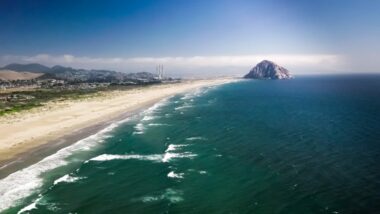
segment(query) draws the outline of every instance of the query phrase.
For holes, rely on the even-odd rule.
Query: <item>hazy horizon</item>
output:
[[[0,3],[0,22],[2,29],[0,36],[0,66],[12,63],[40,63],[48,66],[59,65],[90,69],[109,69],[124,72],[155,71],[156,64],[163,64],[168,75],[177,76],[206,76],[241,75],[245,73],[258,62],[265,59],[273,61],[287,68],[295,75],[304,74],[367,73],[380,73],[380,62],[376,59],[380,54],[380,27],[379,23],[380,15],[377,11],[380,2],[370,1],[318,1],[314,2],[304,1],[217,1],[213,0],[203,1],[107,1],[107,5],[99,1],[83,1],[79,3],[74,1],[6,1]]]

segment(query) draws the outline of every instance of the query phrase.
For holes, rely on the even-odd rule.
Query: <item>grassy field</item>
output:
[[[0,95],[0,117],[6,115],[30,109],[37,107],[44,106],[47,102],[52,101],[72,100],[79,99],[83,99],[101,95],[100,91],[101,92],[117,90],[127,90],[140,87],[144,87],[147,85],[139,85],[135,86],[110,86],[105,88],[87,89],[64,90],[56,89],[46,89],[24,90],[16,90],[5,92],[3,91]]]
[[[95,89],[81,90],[65,90],[43,89],[37,89],[39,90],[18,91],[7,93],[2,93],[0,97],[6,97],[4,96],[11,97],[6,100],[0,100],[0,116],[17,112],[30,109],[36,107],[43,106],[45,102],[55,100],[79,99],[91,96],[95,96],[100,90]]]

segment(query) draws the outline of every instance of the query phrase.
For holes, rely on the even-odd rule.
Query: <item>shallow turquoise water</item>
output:
[[[18,201],[17,206],[5,212],[14,213],[23,208],[32,213],[242,213],[380,213],[380,76],[326,76],[322,77],[302,77],[287,81],[245,81],[197,91],[173,97],[101,134],[92,137],[65,156],[63,163],[42,172],[43,185],[31,191],[28,197]]]

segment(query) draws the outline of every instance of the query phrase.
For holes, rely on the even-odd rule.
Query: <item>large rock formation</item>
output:
[[[289,71],[286,69],[272,62],[267,60],[263,60],[263,61],[259,63],[253,68],[252,68],[248,74],[244,76],[244,78],[255,79],[288,79],[292,78]]]

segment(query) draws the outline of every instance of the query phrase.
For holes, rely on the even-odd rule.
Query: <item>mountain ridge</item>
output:
[[[12,63],[0,68],[0,70],[9,70],[19,72],[28,72],[41,73],[45,73],[51,69],[47,66],[37,63],[22,64],[18,63]]]
[[[137,80],[158,81],[158,76],[152,73],[146,72],[126,73],[109,70],[79,69],[57,65],[50,67],[41,64],[35,63],[26,64],[12,63],[0,68],[0,72],[11,71],[22,73],[23,72],[36,73],[43,74],[35,77],[41,79],[56,79],[63,80],[71,82],[116,82],[132,80]]]

